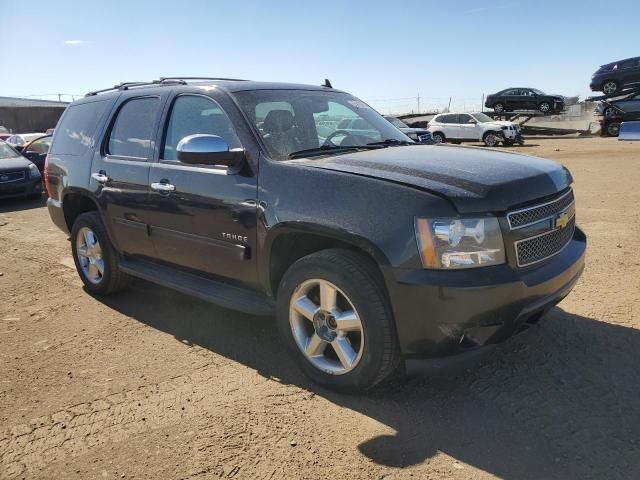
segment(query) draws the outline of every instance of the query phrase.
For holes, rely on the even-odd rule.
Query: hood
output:
[[[487,122],[483,122],[482,125],[486,125],[505,126],[515,126],[515,123],[510,121],[501,121],[493,120],[495,121]]]
[[[32,162],[21,156],[16,156],[18,157],[0,158],[0,172],[12,171],[19,170],[23,170],[29,167]]]
[[[405,134],[414,134],[412,133],[419,134],[424,134],[431,133],[427,130],[422,128],[420,128],[402,127],[404,128],[399,128],[400,131]]]
[[[312,167],[372,177],[412,186],[449,199],[460,213],[499,212],[527,202],[558,193],[568,187],[572,181],[569,171],[555,162],[525,155],[499,152],[475,147],[413,145],[400,147],[393,147],[310,160],[304,164]]]

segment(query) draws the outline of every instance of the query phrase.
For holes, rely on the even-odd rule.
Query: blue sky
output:
[[[0,40],[4,53],[17,52],[19,61],[6,61],[0,80],[0,95],[36,95],[51,99],[55,93],[78,94],[124,81],[144,80],[173,75],[206,75],[318,84],[327,76],[334,85],[364,99],[384,113],[416,109],[419,94],[423,109],[445,105],[452,96],[455,107],[478,108],[484,94],[512,86],[532,86],[551,93],[588,95],[590,76],[600,64],[640,54],[640,1],[620,0],[608,3],[601,0],[542,0],[356,1],[272,1],[256,2],[219,0],[74,2],[66,1],[33,1],[21,3],[0,0],[0,13],[15,9],[20,15],[3,18]],[[603,10],[613,4],[616,12]]]

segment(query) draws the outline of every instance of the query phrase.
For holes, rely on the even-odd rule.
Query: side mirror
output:
[[[472,119],[471,119],[466,123],[473,124],[477,124],[477,121]]]
[[[220,165],[231,167],[236,167],[240,165],[244,159],[244,149],[240,148],[230,150],[226,141],[219,136],[204,134],[195,134],[182,138],[177,146],[177,158],[180,162],[188,164]]]

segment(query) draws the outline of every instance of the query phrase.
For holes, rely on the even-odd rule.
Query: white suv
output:
[[[438,114],[429,122],[427,130],[431,131],[434,141],[438,143],[449,141],[459,142],[464,141],[482,141],[488,146],[492,147],[503,141],[504,145],[524,144],[520,131],[520,126],[512,122],[504,121],[496,121],[483,113],[454,113]]]

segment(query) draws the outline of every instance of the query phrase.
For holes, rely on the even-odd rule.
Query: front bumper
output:
[[[35,179],[28,179],[25,181],[6,183],[0,183],[0,198],[12,198],[30,196],[34,196],[42,193],[43,190],[41,178]]]
[[[583,270],[586,247],[586,235],[577,227],[573,238],[562,251],[541,265],[534,268],[516,270],[507,264],[473,270],[444,271],[393,269],[387,273],[388,285],[401,350],[405,358],[418,358],[437,357],[461,353],[487,345],[501,342],[523,329],[527,323],[533,323],[567,295],[576,283]]]

